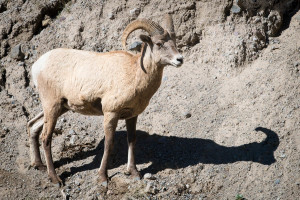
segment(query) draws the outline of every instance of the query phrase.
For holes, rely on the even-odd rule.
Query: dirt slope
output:
[[[228,0],[208,1],[185,1],[143,0],[103,1],[58,0],[46,1],[0,0],[0,169],[0,199],[140,199],[240,199],[241,195],[246,199],[297,199],[300,195],[300,48],[300,21],[299,0],[283,1],[232,1]],[[57,123],[53,146],[53,154],[57,172],[66,184],[60,189],[48,182],[46,173],[30,168],[28,137],[25,124],[41,110],[38,95],[33,87],[30,75],[30,67],[39,56],[51,49],[61,47],[81,49],[102,52],[121,49],[120,37],[126,25],[136,18],[149,18],[157,22],[162,20],[163,14],[167,12],[173,14],[178,46],[185,57],[185,63],[179,70],[170,66],[165,69],[162,85],[151,101],[149,106],[139,118],[138,122],[137,163],[142,174],[147,176],[138,182],[123,174],[127,158],[126,131],[124,122],[120,121],[117,129],[114,154],[110,164],[109,176],[111,180],[107,192],[97,186],[97,171],[102,157],[104,140],[102,125],[102,117],[88,117],[69,112],[62,116]],[[127,41],[129,45],[138,39],[138,32]],[[151,179],[146,178],[150,172]]]

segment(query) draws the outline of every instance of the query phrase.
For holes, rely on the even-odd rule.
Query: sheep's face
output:
[[[156,65],[162,66],[171,65],[176,67],[180,67],[183,63],[183,56],[178,52],[175,41],[174,37],[170,37],[173,35],[170,35],[166,30],[165,33],[161,35],[157,35],[152,37],[141,35],[140,37],[142,41],[148,43],[152,51],[152,56]]]

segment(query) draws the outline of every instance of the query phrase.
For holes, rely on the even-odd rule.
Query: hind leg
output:
[[[61,184],[62,182],[58,175],[56,173],[53,162],[51,147],[52,140],[52,136],[57,120],[60,115],[64,113],[64,109],[63,109],[61,104],[59,103],[54,103],[49,105],[43,106],[44,114],[44,124],[42,134],[42,142],[45,154],[45,158],[47,166],[48,175],[51,180],[54,184],[58,184],[57,183]]]
[[[28,122],[27,126],[28,134],[29,134],[30,150],[31,166],[37,169],[42,170],[46,169],[45,165],[42,162],[39,147],[39,136],[42,130],[43,126],[43,118],[44,114],[45,113],[41,112],[34,118],[32,120]]]

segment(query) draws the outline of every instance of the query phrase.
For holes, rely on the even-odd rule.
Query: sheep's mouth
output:
[[[176,62],[178,63],[172,62],[171,61],[171,65],[177,68],[181,67],[183,63],[181,62]]]

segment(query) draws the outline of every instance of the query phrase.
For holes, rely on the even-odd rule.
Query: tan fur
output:
[[[52,158],[51,147],[52,134],[58,117],[69,110],[71,110],[86,115],[104,115],[105,148],[99,172],[100,181],[105,185],[107,178],[107,163],[113,144],[114,132],[119,119],[125,119],[128,133],[128,142],[129,150],[127,171],[135,177],[140,177],[135,165],[134,152],[136,137],[135,133],[137,117],[147,106],[151,98],[160,86],[164,67],[169,64],[176,66],[180,66],[183,62],[182,57],[177,51],[175,43],[171,39],[169,34],[165,31],[163,35],[158,35],[151,37],[146,36],[142,37],[148,44],[144,44],[142,52],[136,55],[123,51],[117,51],[105,53],[100,53],[69,49],[56,49],[49,52],[34,64],[32,70],[32,74],[39,93],[43,108],[43,112],[28,123],[28,131],[34,132],[30,137],[31,159],[32,165],[37,168],[43,168],[38,145],[38,137],[42,128],[42,141],[46,159],[48,175],[55,184],[61,182],[55,171]],[[163,43],[164,48],[156,43]]]
[[[163,66],[159,69],[151,69],[156,67],[149,63],[143,64],[149,73],[145,73],[140,66],[141,55],[134,55],[122,51],[106,53],[98,53],[69,49],[56,49],[51,51],[48,64],[38,76],[38,89],[41,95],[51,93],[51,99],[54,98],[58,101],[65,101],[65,106],[69,109],[83,114],[92,115],[103,115],[103,112],[118,112],[121,116],[123,109],[130,109],[132,113],[128,118],[138,115],[146,108],[151,97],[159,87],[161,81]],[[98,105],[94,105],[101,98],[102,109],[99,109]]]

